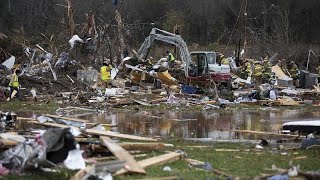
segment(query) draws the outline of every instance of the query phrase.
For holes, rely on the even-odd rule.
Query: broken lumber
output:
[[[158,141],[155,139],[151,138],[143,137],[132,135],[116,133],[111,132],[107,131],[97,130],[92,129],[88,129],[82,132],[84,132],[85,133],[95,135],[103,136],[107,136],[119,138],[128,139],[136,140],[147,141]],[[51,123],[45,122],[47,123],[42,123],[35,121],[31,121],[27,122],[29,123],[46,126],[52,127],[65,128],[71,128],[71,127],[75,128],[79,130],[79,128],[73,126],[63,125],[64,124]]]
[[[184,158],[184,154],[182,153],[173,152],[169,152],[169,153],[154,157],[146,159],[139,161],[138,162],[139,166],[143,168],[149,167],[154,165],[158,165],[175,161]],[[123,170],[117,171],[115,175],[120,175],[125,173],[125,171]]]
[[[92,135],[107,136],[115,137],[119,138],[128,139],[138,140],[145,141],[157,141],[156,139],[144,137],[132,135],[116,133],[106,131],[90,129],[85,130],[85,133],[92,134]]]
[[[0,148],[6,148],[17,145],[18,144],[20,143],[15,141],[4,139],[0,139]]]
[[[157,165],[170,162],[181,159],[183,159],[184,155],[181,153],[173,152],[171,152],[169,153],[154,157],[143,160],[142,160],[138,162],[141,167],[148,167],[153,165]]]
[[[170,144],[171,145],[160,143],[120,143],[117,145],[119,145],[123,148],[128,151],[135,150],[146,151],[150,151],[163,150],[165,147],[170,146],[174,146]],[[107,150],[104,146],[93,144],[90,146],[93,151],[100,152],[105,152]]]
[[[79,170],[71,179],[72,180],[83,180],[87,173],[88,174],[92,174],[90,173],[95,171],[94,168],[95,170],[95,165],[90,165],[92,166],[88,166],[84,169]]]
[[[285,137],[299,137],[298,135],[282,134],[277,133],[265,132],[258,131],[244,130],[226,130],[232,132],[247,133],[251,134],[264,135],[276,136]]]
[[[66,120],[73,121],[77,122],[86,123],[89,121],[87,120],[86,120],[75,118],[61,116],[48,114],[43,114],[43,116],[46,116],[52,118],[65,119]]]
[[[111,139],[105,136],[100,136],[100,140],[102,144],[108,148],[114,155],[116,157],[120,160],[124,160],[126,161],[126,165],[130,168],[126,168],[125,171],[128,171],[132,173],[146,174],[145,170],[141,167],[133,157],[125,150],[122,147],[115,143],[113,143]]]

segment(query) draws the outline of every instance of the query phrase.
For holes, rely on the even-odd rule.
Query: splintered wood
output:
[[[167,163],[181,159],[185,158],[184,157],[184,154],[180,153],[173,152],[169,152],[169,153],[154,157],[139,161],[138,162],[139,166],[143,168],[150,167],[148,166],[158,165],[162,164]],[[125,173],[127,172],[123,170],[119,170],[115,175],[120,175]]]
[[[145,171],[136,161],[129,153],[120,146],[118,144],[111,142],[113,141],[109,138],[104,136],[100,136],[100,140],[102,144],[108,148],[114,155],[116,157],[120,160],[125,160],[127,168],[122,170],[127,171],[134,173],[144,174],[146,173]]]
[[[137,140],[146,141],[157,141],[156,139],[143,137],[131,135],[125,134],[116,133],[108,131],[97,130],[93,129],[85,129],[87,130],[83,131],[84,133],[101,136],[107,136],[120,138],[127,139]],[[29,123],[46,126],[52,127],[65,128],[70,128],[72,127],[78,130],[80,129],[77,127],[70,126],[61,124],[53,123],[41,123],[37,121],[28,121],[28,123]]]

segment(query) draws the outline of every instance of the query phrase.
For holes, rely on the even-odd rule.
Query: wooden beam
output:
[[[43,114],[43,116],[46,116],[51,118],[55,118],[67,120],[72,121],[83,123],[86,123],[90,121],[76,118],[66,117],[55,115],[47,114]]]
[[[122,147],[115,143],[113,143],[111,139],[105,136],[100,136],[100,140],[102,144],[108,148],[119,160],[125,160],[126,162],[126,166],[128,166],[128,168],[124,171],[127,171],[133,173],[146,174],[145,170],[141,167],[133,157],[125,150]]]
[[[139,165],[143,168],[150,167],[148,166],[158,165],[171,162],[184,158],[184,154],[173,152],[169,152],[169,153],[154,157],[139,161],[138,162]],[[123,170],[121,170],[117,172],[116,171],[115,175],[121,175],[127,172]]]
[[[107,136],[119,138],[128,139],[136,140],[147,141],[157,141],[156,139],[143,137],[131,135],[125,134],[115,133],[106,131],[90,129],[88,129],[83,132],[85,133],[95,135],[103,136]],[[63,128],[68,128],[72,127],[78,129],[80,129],[79,128],[71,126],[61,124],[53,123],[42,123],[35,121],[30,121],[27,123],[29,123],[46,126],[52,127]]]
[[[83,180],[87,173],[89,173],[95,171],[95,165],[90,165],[92,166],[88,166],[84,169],[79,170],[71,179],[72,180]]]
[[[91,135],[107,136],[115,137],[119,138],[128,139],[136,140],[147,141],[158,141],[155,139],[151,138],[143,137],[132,135],[116,133],[106,131],[90,129],[88,129],[84,131],[86,132],[84,133],[93,134]]]
[[[103,126],[110,127],[116,127],[119,125],[115,125],[100,123],[94,123],[86,122],[87,125],[91,125],[100,124]],[[35,118],[31,118],[17,117],[17,120],[25,120],[32,121],[36,121],[36,119]],[[59,118],[62,119],[69,120],[63,117]]]
[[[15,146],[20,143],[15,141],[4,139],[0,139],[0,148],[7,148],[13,146]]]
[[[298,137],[298,135],[282,134],[267,132],[256,131],[246,130],[226,130],[232,132],[247,133],[251,134],[264,135],[278,136],[283,137]]]
[[[145,168],[150,166],[157,165],[170,162],[181,159],[183,156],[183,154],[174,152],[171,152],[169,153],[154,157],[139,161],[138,163],[141,167]]]
[[[119,143],[117,144],[126,150],[129,151],[134,150],[145,151],[149,151],[164,150],[167,145],[163,143]],[[107,148],[103,146],[95,144],[93,144],[90,146],[93,151],[99,152],[103,152],[107,150]]]

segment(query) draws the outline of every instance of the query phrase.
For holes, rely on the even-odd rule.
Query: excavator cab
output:
[[[225,65],[221,65],[216,62],[217,61],[216,56],[217,56],[215,52],[209,51],[196,51],[190,53],[191,58],[191,62],[189,63],[187,81],[190,84],[205,84],[212,80],[218,83],[227,84],[229,84],[231,80],[230,67],[231,66]]]
[[[193,77],[201,77],[206,76],[206,75],[208,71],[208,64],[207,55],[204,53],[194,53],[196,54],[191,54],[191,61],[189,69],[189,75]]]

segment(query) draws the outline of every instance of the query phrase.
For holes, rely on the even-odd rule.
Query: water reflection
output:
[[[81,113],[83,114],[69,113],[68,115],[76,116],[80,118],[92,120],[92,122],[108,123],[119,126],[112,128],[112,131],[129,134],[152,136],[158,136],[172,138],[207,138],[220,139],[249,138],[253,138],[253,135],[241,135],[238,133],[227,131],[232,129],[249,130],[271,132],[278,132],[284,122],[299,120],[314,120],[320,118],[320,112],[308,112],[296,110],[284,110],[280,111],[276,109],[261,109],[260,111],[240,110],[233,109],[221,112],[209,111],[181,111],[183,112],[171,111],[162,112],[158,111],[139,111],[100,113]]]

